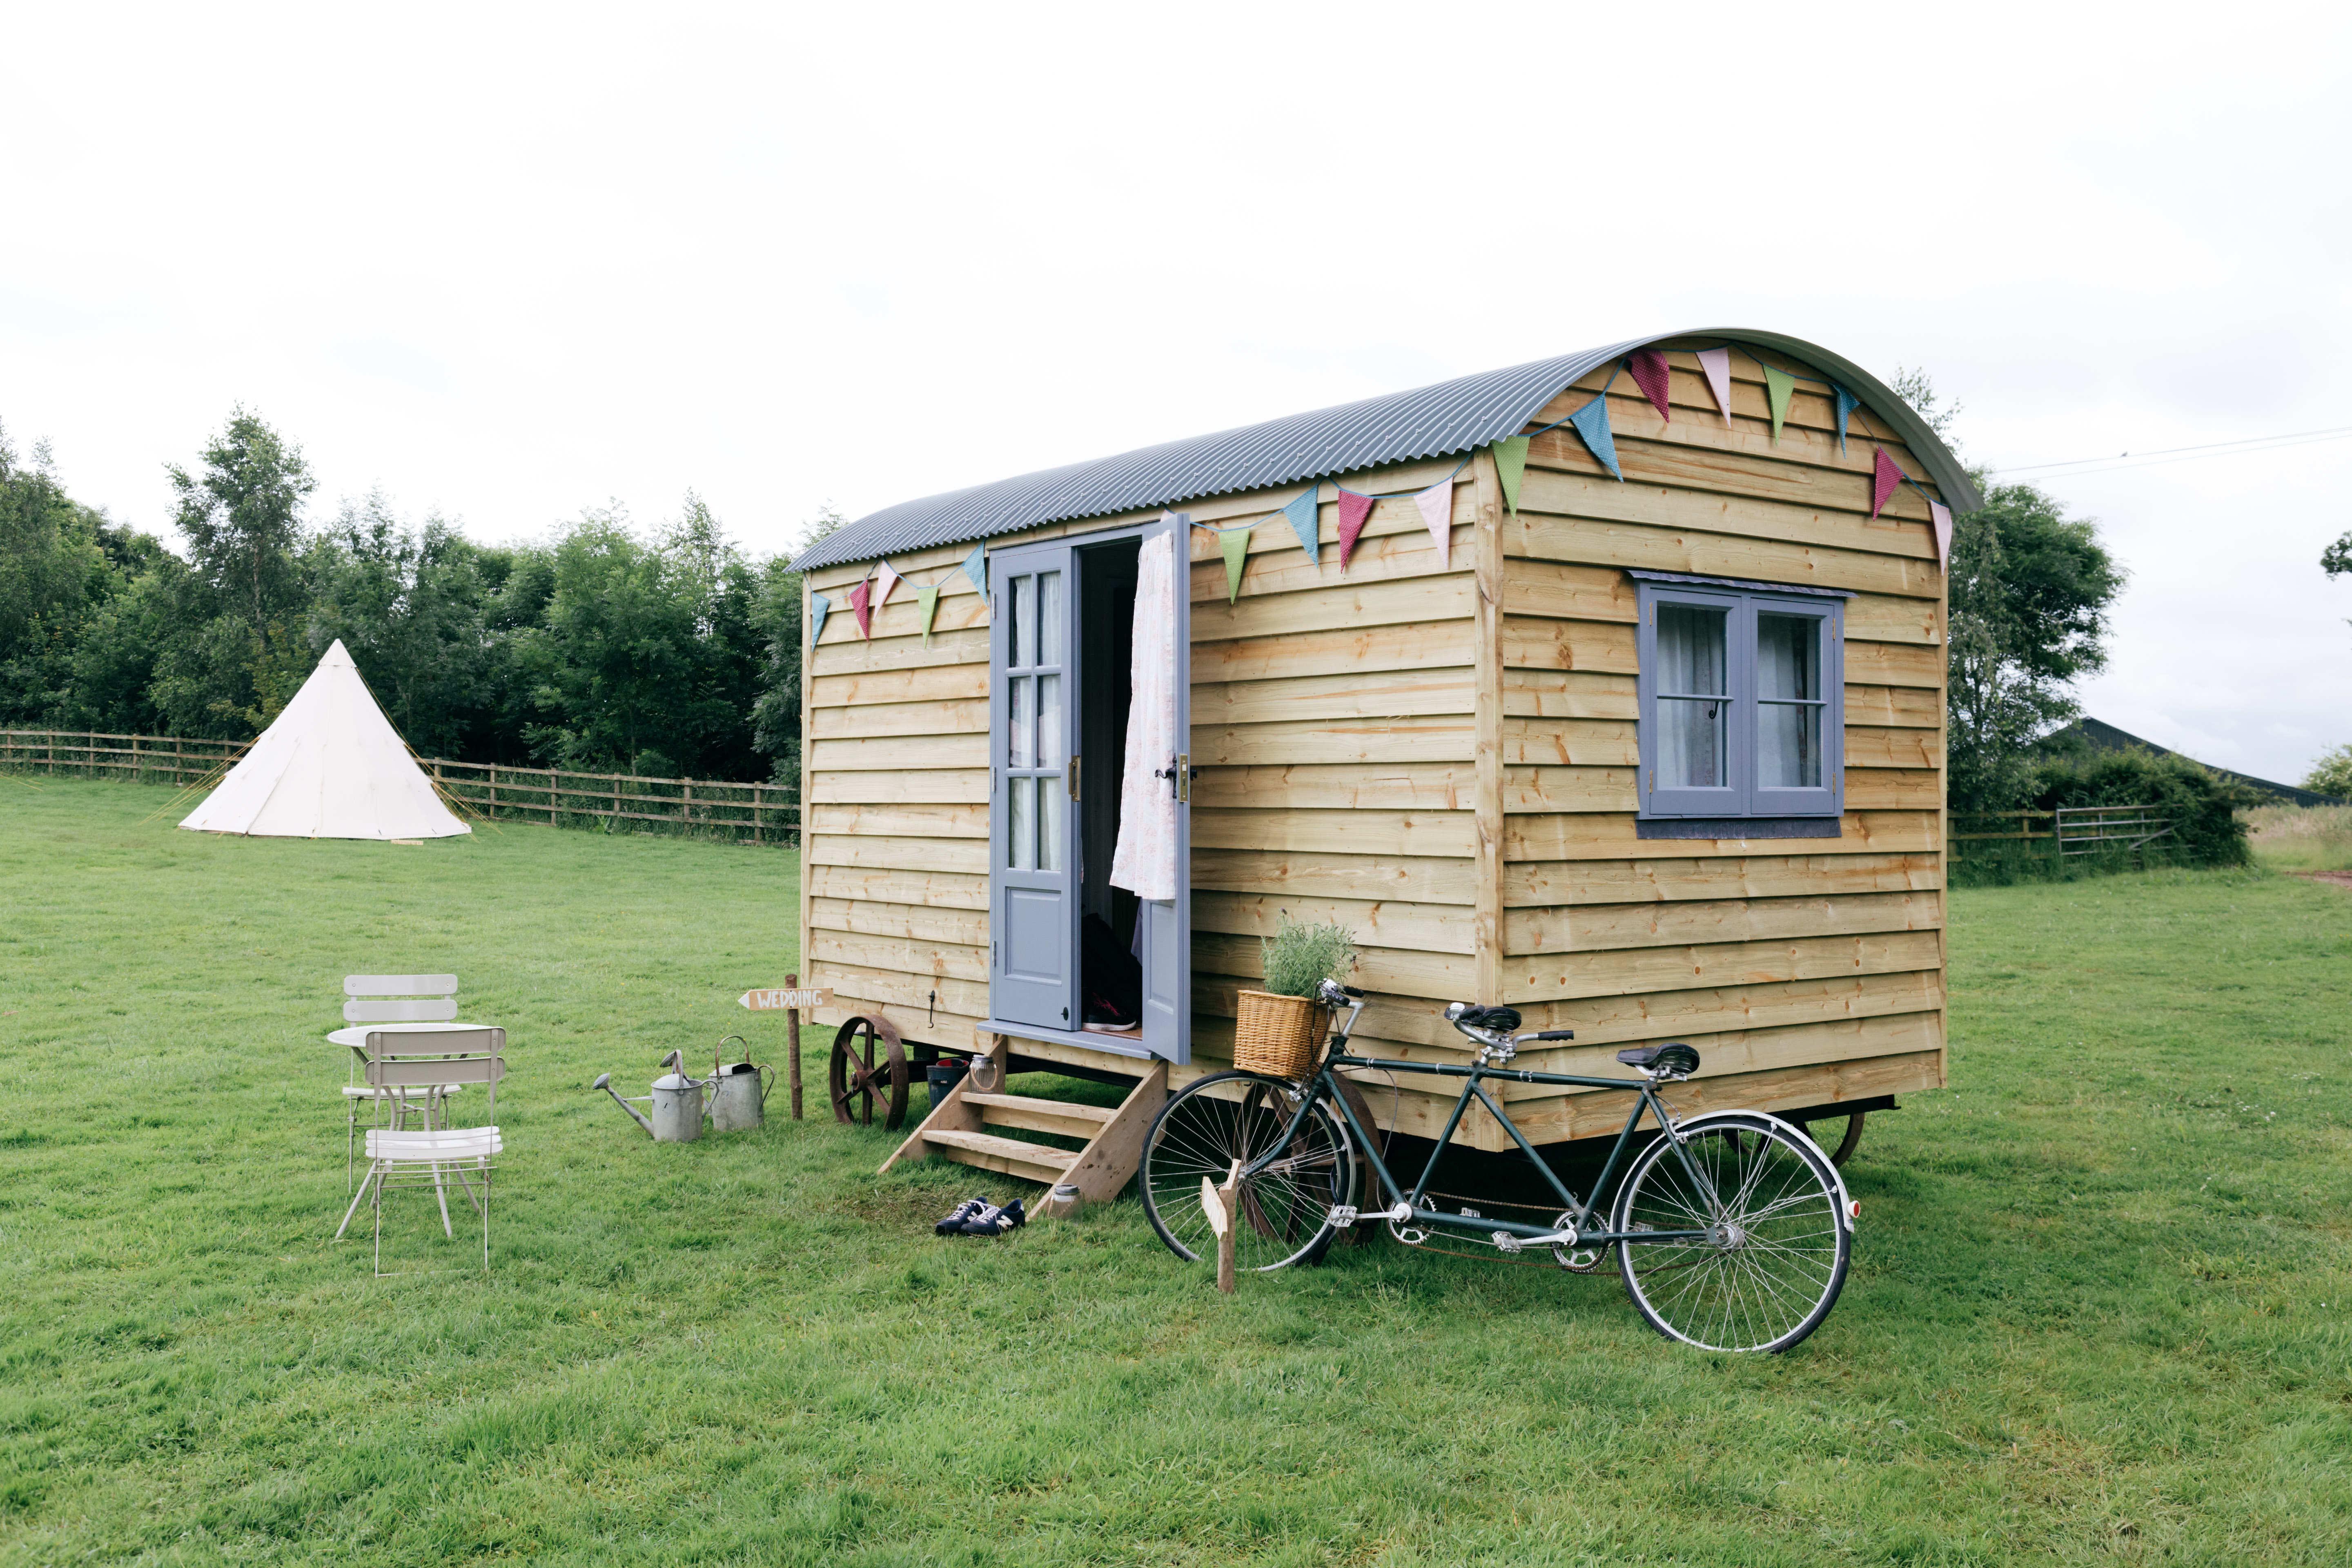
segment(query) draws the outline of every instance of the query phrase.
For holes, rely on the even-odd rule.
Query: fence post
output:
[[[680,781],[683,786],[681,816],[683,824],[690,831],[693,816],[692,807],[693,804],[692,783],[690,777]]]

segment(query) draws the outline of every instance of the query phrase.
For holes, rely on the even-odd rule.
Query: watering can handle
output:
[[[762,1064],[760,1068],[761,1079],[761,1102],[763,1109],[773,1089],[777,1074],[777,1070],[773,1064]]]

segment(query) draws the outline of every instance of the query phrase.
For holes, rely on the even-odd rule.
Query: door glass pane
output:
[[[1013,577],[1008,580],[1007,585],[1008,668],[1020,668],[1024,664],[1023,649],[1025,645],[1022,634],[1023,617],[1028,596],[1023,590],[1032,580],[1024,577]]]
[[[1037,678],[1038,689],[1037,767],[1056,768],[1062,765],[1063,748],[1060,679],[1057,675],[1044,675]]]
[[[1008,867],[1013,869],[1030,869],[1034,866],[1034,792],[1037,780],[1024,775],[1011,780],[1010,831],[1008,837]]]
[[[1657,706],[1660,732],[1656,753],[1657,786],[1663,788],[1727,788],[1727,721],[1730,705],[1727,700],[1659,698]]]
[[[1009,694],[1008,746],[1008,766],[1017,769],[1034,767],[1031,679],[1024,678],[1014,678],[1007,681]]]
[[[1762,703],[1758,708],[1757,784],[1761,788],[1822,788],[1821,725],[1823,708],[1813,704]]]
[[[1655,647],[1657,665],[1655,689],[1661,694],[1723,696],[1727,693],[1727,609],[1668,604],[1658,605]]]
[[[1820,618],[1759,612],[1757,618],[1757,696],[1761,699],[1819,700],[1825,694],[1820,689]]]
[[[1058,667],[1062,662],[1062,574],[1058,572],[1041,574],[1036,581],[1040,621],[1037,633],[1037,664]]]
[[[1037,779],[1039,816],[1038,828],[1038,868],[1042,870],[1061,869],[1064,814],[1063,781],[1059,777],[1046,776]]]
[[[1037,663],[1036,579],[1033,577],[1020,580],[1030,590],[1020,595],[1015,605],[1014,635],[1019,647],[1029,650],[1027,659],[1021,661],[1033,666]]]

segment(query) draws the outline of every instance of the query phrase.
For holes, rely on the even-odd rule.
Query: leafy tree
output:
[[[2325,574],[2330,578],[2344,574],[2352,574],[2352,531],[2348,531],[2323,551],[2320,564]]]
[[[2347,743],[2325,753],[2315,761],[2302,783],[2303,788],[2352,803],[2352,743]]]
[[[1949,579],[1948,790],[1951,806],[1963,811],[1996,811],[2021,805],[2031,792],[2032,743],[2079,712],[2071,683],[2105,667],[2108,609],[2124,584],[2125,574],[2098,541],[2095,520],[2067,518],[2061,503],[2032,485],[1987,487],[1985,508],[1955,518]]]
[[[424,755],[461,756],[471,735],[489,727],[491,637],[485,615],[491,595],[483,567],[483,552],[436,515],[413,531],[399,521],[380,491],[357,503],[348,502],[317,545],[310,640],[318,647],[341,638],[387,714],[412,747]]]
[[[18,723],[68,723],[112,728],[117,715],[89,715],[76,699],[76,652],[110,604],[166,556],[159,541],[110,521],[103,511],[73,502],[58,479],[46,444],[37,444],[33,467],[20,468],[14,449],[0,430],[0,715]]]
[[[771,780],[797,785],[802,769],[801,741],[803,667],[805,647],[803,577],[790,569],[789,561],[845,524],[847,520],[828,505],[808,527],[800,544],[786,555],[772,559],[767,564],[752,616],[754,628],[762,640],[763,652],[753,716],[755,750],[769,760]]]

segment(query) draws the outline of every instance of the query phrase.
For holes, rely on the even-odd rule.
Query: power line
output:
[[[2352,426],[2348,426],[2174,448],[2166,448],[2135,455],[2127,450],[2111,457],[2095,457],[2053,463],[1995,468],[2003,476],[2078,468],[2090,464],[2107,465],[2084,471],[2103,472],[2124,467],[2137,467],[2166,457],[2178,460],[2193,460],[2196,456],[2231,455],[2248,449],[2263,450],[2342,439],[2352,435]]]

